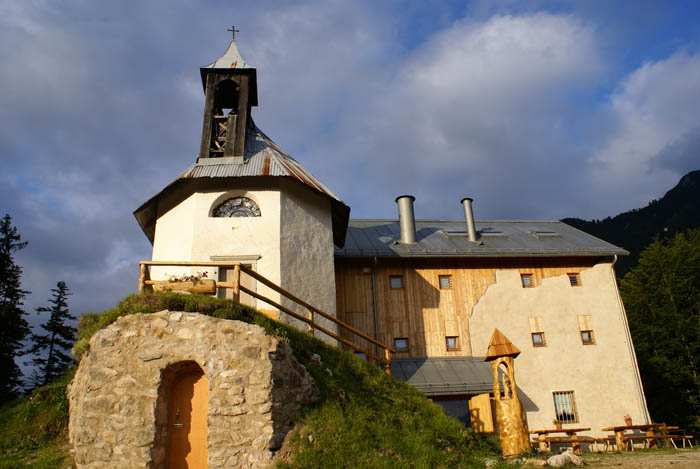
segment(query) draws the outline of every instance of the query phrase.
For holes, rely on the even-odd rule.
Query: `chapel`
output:
[[[256,70],[243,59],[234,38],[222,56],[200,69],[204,102],[200,149],[188,168],[133,213],[153,248],[148,278],[154,286],[160,281],[191,276],[212,282],[209,294],[234,297],[280,320],[295,323],[295,308],[272,284],[304,301],[313,313],[330,315],[353,329],[344,329],[332,321],[319,322],[336,337],[328,342],[351,349],[364,360],[381,355],[380,343],[392,350],[389,365],[393,376],[412,385],[476,431],[497,432],[500,394],[494,397],[494,382],[504,379],[488,364],[495,329],[519,352],[504,354],[511,382],[517,382],[517,406],[529,427],[584,423],[595,433],[614,416],[630,416],[635,422],[650,422],[625,312],[615,277],[615,261],[628,252],[556,220],[482,220],[474,218],[475,204],[470,197],[453,203],[465,212],[462,220],[440,220],[414,216],[414,197],[402,194],[396,199],[397,219],[350,219],[350,207],[256,126],[252,110],[259,105]],[[224,287],[240,274],[237,265],[258,275],[240,277],[240,291]]]

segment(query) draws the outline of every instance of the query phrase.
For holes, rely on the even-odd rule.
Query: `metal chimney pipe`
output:
[[[477,242],[477,237],[472,206],[473,198],[466,197],[461,200],[461,202],[464,208],[468,240],[471,242]]]
[[[403,244],[413,244],[416,242],[415,237],[416,230],[415,229],[415,221],[413,203],[415,201],[415,197],[408,195],[401,195],[395,199],[398,207],[398,211],[400,228],[400,242]]]

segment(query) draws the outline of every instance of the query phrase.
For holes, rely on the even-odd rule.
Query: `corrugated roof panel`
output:
[[[344,248],[336,250],[336,257],[364,257],[368,256],[387,257],[485,257],[574,256],[597,256],[626,255],[627,251],[590,235],[559,221],[485,220],[476,222],[479,239],[477,243],[469,242],[465,234],[455,233],[464,230],[463,221],[421,220],[416,221],[417,236],[415,245],[405,245],[398,243],[400,228],[397,220],[351,220],[347,232],[348,242]]]
[[[392,373],[394,377],[408,383],[427,395],[432,396],[443,395],[476,394],[490,392],[492,388],[491,368],[489,364],[485,362],[482,357],[431,357],[429,358],[406,358],[394,360],[392,364]]]

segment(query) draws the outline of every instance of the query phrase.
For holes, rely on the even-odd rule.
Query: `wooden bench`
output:
[[[571,445],[572,449],[575,453],[580,453],[580,449],[583,444],[589,445],[595,443],[595,438],[587,436],[560,436],[562,437],[553,436],[551,437],[547,437],[547,441],[551,448],[551,444],[560,445]]]
[[[659,436],[651,436],[643,434],[634,434],[632,435],[625,435],[623,438],[626,446],[629,442],[629,449],[634,451],[634,444],[638,442],[642,443],[644,448],[649,448],[653,446],[652,443],[653,442],[658,445]]]
[[[685,434],[669,434],[662,437],[662,439],[670,441],[674,448],[679,448],[676,443],[676,439],[682,443],[682,448],[686,448],[686,442],[690,448],[694,448],[693,443],[694,436]]]
[[[609,435],[602,437],[593,437],[593,444],[597,445],[595,446],[602,445],[605,451],[616,450],[616,440],[614,435]]]

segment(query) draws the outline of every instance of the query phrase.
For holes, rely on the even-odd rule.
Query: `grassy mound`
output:
[[[444,414],[440,408],[411,387],[391,379],[377,367],[366,363],[348,352],[331,347],[305,333],[265,317],[254,310],[230,301],[204,296],[168,294],[130,295],[116,307],[99,314],[81,316],[78,339],[74,351],[78,358],[88,350],[90,337],[98,330],[110,324],[120,316],[135,313],[151,313],[163,310],[198,312],[220,318],[239,320],[260,325],[269,333],[289,342],[298,360],[305,366],[316,381],[321,392],[321,400],[308,408],[293,432],[288,437],[279,466],[292,468],[325,467],[483,467],[484,458],[496,458],[497,446],[493,439],[473,433],[456,420]],[[31,467],[58,467],[66,458],[66,438],[67,406],[65,394],[66,377],[2,410],[0,416],[0,448],[3,452],[21,442],[27,442],[14,456],[15,466],[0,458],[0,467],[18,467],[17,461]],[[320,364],[311,358],[315,353],[321,357]]]

